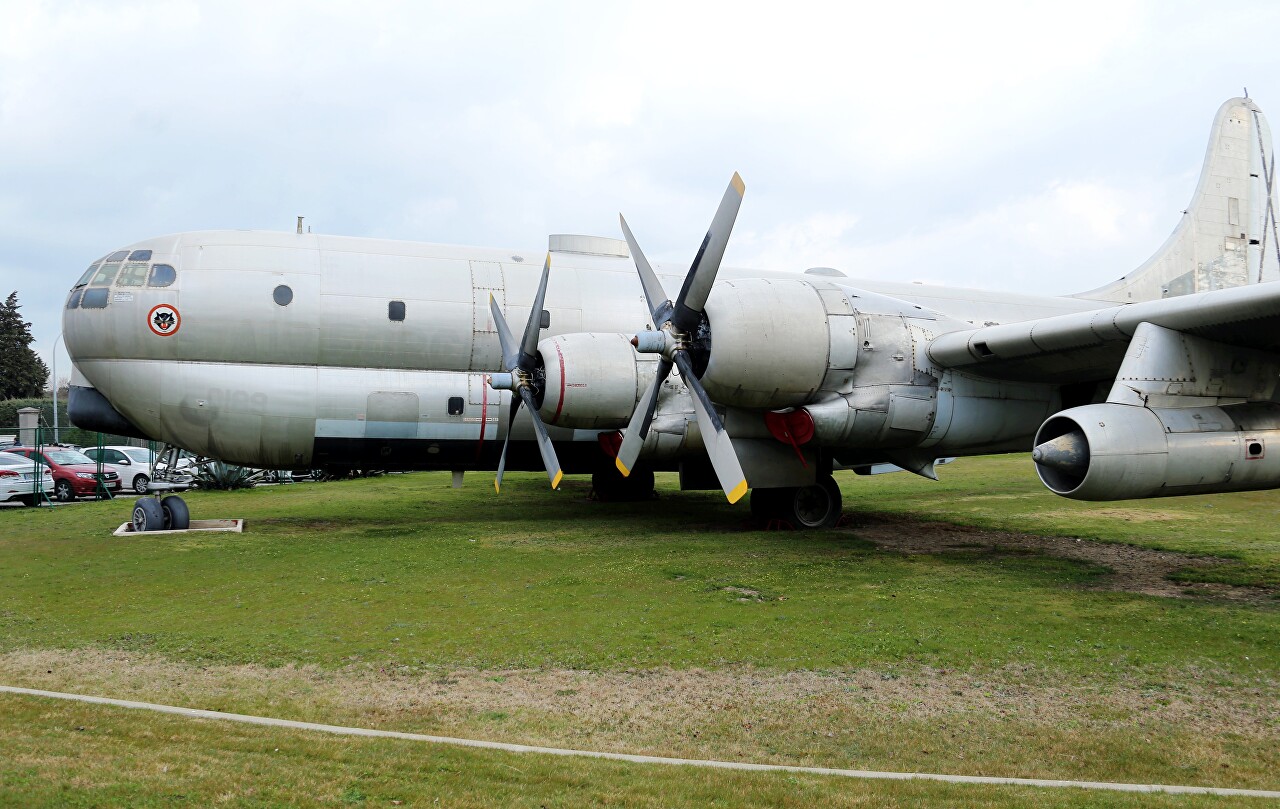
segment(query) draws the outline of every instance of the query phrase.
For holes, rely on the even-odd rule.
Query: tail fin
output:
[[[1277,244],[1277,215],[1280,211],[1276,193],[1274,155],[1269,127],[1260,109],[1249,98],[1232,98],[1217,111],[1198,185],[1183,218],[1161,248],[1141,266],[1118,281],[1073,297],[1122,303],[1151,300],[1280,279],[1280,248]]]

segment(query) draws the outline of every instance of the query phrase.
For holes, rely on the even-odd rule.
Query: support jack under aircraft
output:
[[[270,468],[497,470],[496,488],[506,470],[545,470],[554,488],[566,474],[589,474],[601,500],[651,498],[654,471],[678,471],[682,489],[721,489],[732,503],[748,493],[754,514],[804,527],[831,527],[840,515],[841,496],[832,470],[874,471],[890,465],[933,479],[939,458],[1031,450],[1038,477],[1053,493],[1088,501],[1280,488],[1280,295],[1273,151],[1266,121],[1252,100],[1234,97],[1218,110],[1195,197],[1168,241],[1140,268],[1101,288],[1061,298],[851,279],[835,268],[773,273],[720,266],[746,187],[735,173],[689,269],[650,265],[625,219],[622,237],[551,236],[549,253],[275,232],[201,231],[146,239],[93,262],[71,289],[64,314],[65,342],[77,369],[70,396],[70,419],[82,428],[146,438],[232,463]]]

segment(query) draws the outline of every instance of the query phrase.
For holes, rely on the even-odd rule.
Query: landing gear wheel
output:
[[[163,515],[164,530],[187,530],[190,526],[189,510],[184,500],[180,496],[173,495],[162,498],[161,504]]]
[[[147,492],[150,480],[148,476],[144,474],[138,474],[133,481],[133,489],[137,495],[145,495]]]
[[[60,502],[70,502],[74,501],[75,497],[74,491],[70,482],[64,480],[60,480],[56,482],[54,489],[54,498]]]
[[[165,522],[164,511],[160,502],[151,497],[144,497],[136,500],[131,520],[133,531],[142,532],[162,530]]]
[[[842,500],[839,488],[831,476],[821,476],[813,486],[758,490],[752,492],[752,514],[767,523],[775,519],[788,523],[799,529],[824,529],[834,527],[841,516]]]
[[[778,518],[779,504],[779,492],[787,490],[757,488],[750,491],[750,507],[753,517],[760,522],[766,523]]]
[[[640,468],[633,470],[630,476],[624,477],[615,466],[598,468],[592,475],[592,485],[597,499],[602,502],[635,502],[651,500],[654,496],[654,473],[651,469]]]

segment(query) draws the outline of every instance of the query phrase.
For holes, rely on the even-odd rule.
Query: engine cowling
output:
[[[614,429],[626,426],[653,373],[654,358],[638,354],[631,345],[629,335],[609,333],[569,333],[545,339],[537,346],[545,368],[545,387],[539,413],[547,424],[580,429]]]
[[[1069,409],[1047,419],[1036,434],[1033,456],[1039,478],[1051,491],[1074,500],[1102,501],[1280,488],[1280,405],[1265,403],[1193,408],[1153,408],[1107,403]]]
[[[832,336],[826,305],[815,286],[800,279],[755,279],[721,281],[707,300],[706,311],[712,334],[710,353],[701,381],[713,401],[745,408],[780,408],[804,404],[821,387],[830,367]],[[852,317],[843,331],[852,332]],[[848,368],[857,354],[849,353]],[[851,333],[848,342],[854,344]]]

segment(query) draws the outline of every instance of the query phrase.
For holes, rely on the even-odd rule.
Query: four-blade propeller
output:
[[[704,312],[704,307],[715,279],[746,188],[735,172],[674,303],[670,300],[623,217],[620,216],[621,226],[637,269],[653,320],[654,331],[639,333],[632,341],[640,352],[661,354],[655,375],[634,412],[617,455],[617,469],[628,477],[639,455],[654,415],[661,386],[674,365],[692,394],[698,425],[714,470],[730,503],[735,503],[747,492],[748,485],[725,427],[695,372],[695,353],[706,353],[710,338],[710,327]]]
[[[541,381],[537,375],[537,346],[550,267],[550,253],[548,253],[537,292],[521,342],[517,344],[496,301],[490,295],[490,310],[497,329],[506,373],[490,374],[489,385],[496,390],[511,390],[514,395],[510,405],[508,429],[495,479],[495,490],[499,492],[505,468],[512,427],[522,401],[527,406],[534,426],[539,448],[552,488],[556,488],[560,484],[563,474],[545,426],[538,413],[537,394]]]

